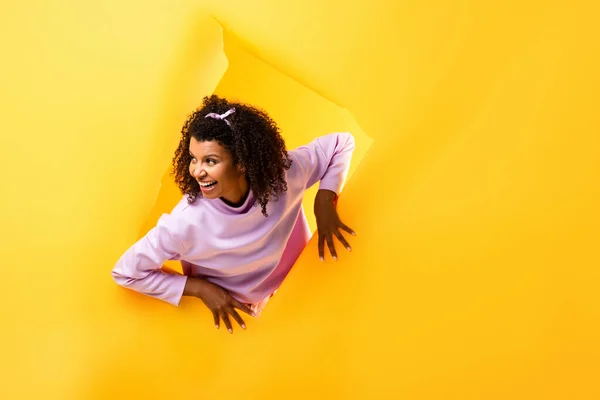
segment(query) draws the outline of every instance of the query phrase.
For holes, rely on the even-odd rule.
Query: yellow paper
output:
[[[597,379],[600,356],[599,234],[600,128],[597,109],[600,103],[598,6],[589,2],[392,2],[254,1],[152,2],[52,3],[35,0],[4,7],[0,17],[2,52],[0,107],[2,190],[1,208],[3,268],[0,399],[202,398],[477,399],[599,399]],[[231,335],[213,328],[210,314],[197,299],[185,299],[178,308],[117,287],[109,276],[115,261],[175,199],[165,177],[184,119],[212,91],[262,105],[278,120],[290,147],[332,130],[352,130],[364,138],[338,205],[341,218],[357,232],[352,253],[340,252],[340,261],[319,263],[314,239],[259,320],[247,319],[248,330]]]

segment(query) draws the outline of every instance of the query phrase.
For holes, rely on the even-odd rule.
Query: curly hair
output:
[[[276,124],[265,111],[246,104],[234,102],[213,95],[204,98],[202,106],[191,114],[181,130],[182,135],[174,156],[172,174],[181,192],[188,195],[187,200],[191,204],[202,196],[198,182],[189,172],[190,159],[189,148],[191,137],[199,141],[216,141],[231,153],[234,165],[241,165],[245,171],[245,176],[257,202],[261,207],[263,215],[267,218],[266,205],[271,200],[277,200],[287,189],[284,171],[289,169],[292,162],[285,147],[285,143]],[[230,125],[220,120],[204,117],[209,113],[224,113],[233,107],[236,112],[227,117]]]

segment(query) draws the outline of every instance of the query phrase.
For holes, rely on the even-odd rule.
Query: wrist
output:
[[[183,295],[188,296],[200,297],[205,281],[201,279],[192,277],[188,277],[186,281],[186,286],[185,284]]]
[[[326,189],[319,189],[316,196],[315,201],[332,203],[336,201],[337,195],[336,193],[330,190]]]

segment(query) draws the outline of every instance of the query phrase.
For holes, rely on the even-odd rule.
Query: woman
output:
[[[198,296],[212,312],[217,330],[222,320],[231,334],[230,315],[245,329],[245,325],[236,308],[253,316],[258,315],[270,297],[279,287],[310,238],[310,232],[302,207],[304,191],[320,180],[320,187],[315,199],[314,208],[318,230],[318,253],[323,261],[325,241],[333,257],[337,258],[333,242],[334,235],[348,250],[352,250],[339,229],[354,235],[353,231],[341,222],[335,208],[337,196],[346,178],[354,146],[354,138],[348,133],[337,133],[326,135],[288,153],[276,123],[263,111],[248,105],[230,102],[214,95],[203,100],[203,106],[189,117],[182,130],[182,136],[173,161],[173,172],[176,182],[184,196],[170,214],[163,214],[154,227],[120,257],[112,272],[115,282],[127,288],[178,305],[182,296]],[[181,260],[184,275],[168,273],[160,269],[166,260]]]

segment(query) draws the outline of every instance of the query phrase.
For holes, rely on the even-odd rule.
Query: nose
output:
[[[196,164],[198,165],[192,166],[192,175],[197,179],[199,179],[205,176],[206,174],[206,173],[202,167],[201,164]]]

